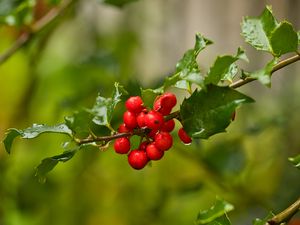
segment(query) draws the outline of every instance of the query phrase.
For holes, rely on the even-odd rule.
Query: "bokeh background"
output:
[[[34,174],[34,169],[43,158],[58,154],[63,150],[61,144],[65,137],[50,134],[31,140],[16,140],[11,155],[7,154],[1,144],[0,149],[0,225],[94,225],[98,224],[129,225],[193,224],[199,210],[208,208],[214,201],[215,196],[220,196],[235,205],[235,210],[229,216],[234,224],[251,224],[254,217],[264,217],[271,210],[278,212],[287,206],[299,196],[300,185],[299,172],[286,159],[299,153],[300,141],[299,135],[300,119],[300,62],[274,73],[271,89],[254,82],[239,89],[255,99],[256,103],[238,109],[236,119],[230,126],[227,133],[218,134],[207,140],[196,141],[188,147],[177,142],[163,159],[140,171],[135,171],[128,166],[126,157],[116,155],[111,148],[104,152],[92,150],[79,153],[67,163],[61,163],[48,175],[46,183],[40,184]],[[225,0],[140,0],[119,8],[94,0],[78,0],[59,19],[33,38],[31,42],[0,66],[0,138],[4,139],[6,129],[11,127],[25,128],[35,123],[54,125],[61,122],[75,110],[85,107],[91,107],[98,93],[109,97],[116,81],[130,88],[141,86],[154,89],[163,79],[174,71],[176,63],[187,49],[193,47],[195,32],[199,32],[216,43],[199,55],[199,63],[205,72],[218,54],[234,54],[239,45],[246,49],[250,62],[243,67],[250,70],[258,69],[270,58],[267,54],[255,51],[245,43],[240,35],[240,23],[244,15],[258,16],[266,4],[272,5],[274,13],[279,20],[287,19],[300,29],[300,0],[250,0]],[[0,49],[3,53],[16,39],[25,28],[21,26],[10,26],[2,23],[0,30]],[[0,0],[0,13],[3,18],[10,8],[23,1]],[[47,0],[37,0],[40,8],[36,16],[47,11]],[[184,91],[172,90],[177,94],[179,101],[186,95]]]

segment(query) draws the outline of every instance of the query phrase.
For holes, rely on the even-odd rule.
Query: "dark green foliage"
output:
[[[61,154],[47,158],[43,159],[40,164],[36,167],[36,172],[35,176],[37,176],[40,182],[44,182],[46,174],[52,170],[59,162],[65,162],[69,160],[74,156],[78,149],[74,149],[76,150],[70,150],[66,151]]]
[[[217,85],[220,81],[224,81],[227,80],[232,82],[233,79],[237,73],[238,72],[236,64],[234,64],[237,60],[242,59],[248,61],[248,60],[244,51],[240,48],[239,48],[236,55],[235,56],[227,55],[222,56],[218,56],[213,65],[210,69],[205,79],[205,83],[208,84],[213,84]]]
[[[226,128],[230,123],[232,114],[235,111],[236,107],[240,106],[241,104],[253,102],[253,99],[239,92],[228,87],[221,87],[213,85],[209,85],[206,90],[197,90],[188,98],[184,100],[180,108],[181,120],[184,127],[188,134],[194,138],[201,138],[206,139],[213,135],[217,133],[224,132]]]

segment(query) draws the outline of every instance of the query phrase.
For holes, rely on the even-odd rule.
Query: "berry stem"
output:
[[[108,136],[99,136],[93,137],[95,136],[90,136],[86,138],[82,139],[76,138],[73,140],[79,145],[87,143],[96,142],[102,141],[107,142],[118,138],[131,136],[133,134],[131,133],[118,133]]]
[[[86,138],[83,139],[75,138],[74,137],[74,141],[79,145],[85,144],[87,143],[98,142],[108,142],[115,139],[123,137],[128,137],[134,135],[138,135],[142,137],[148,132],[147,129],[141,128],[140,129],[136,129],[132,132],[126,133],[116,133],[109,136],[97,136],[91,135]]]

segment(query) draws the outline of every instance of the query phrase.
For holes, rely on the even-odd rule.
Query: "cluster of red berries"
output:
[[[173,139],[170,133],[174,129],[175,125],[174,119],[164,120],[164,116],[169,115],[177,102],[176,96],[171,93],[165,93],[154,100],[153,109],[147,109],[144,105],[143,100],[138,96],[131,96],[125,103],[127,111],[123,114],[123,124],[119,125],[118,133],[128,133],[132,134],[135,133],[141,136],[142,140],[138,149],[130,150],[131,146],[129,137],[122,137],[115,140],[114,147],[115,151],[120,154],[128,154],[128,161],[131,167],[138,170],[144,168],[150,160],[159,160],[164,156],[164,152],[170,149],[173,143]],[[181,127],[178,132],[178,135],[184,144],[189,144],[192,140]],[[143,132],[133,132],[139,130]]]

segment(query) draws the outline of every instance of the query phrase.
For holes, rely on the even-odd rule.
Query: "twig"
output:
[[[113,135],[107,136],[95,136],[97,137],[91,136],[84,139],[75,139],[75,142],[79,145],[80,145],[93,142],[101,142],[99,141],[107,142],[112,140],[115,139],[123,137],[127,137],[132,135],[132,133],[118,133]]]
[[[278,214],[276,215],[265,224],[267,225],[279,225],[284,222],[288,222],[300,209],[300,198],[294,202],[294,203],[284,210]]]
[[[274,66],[271,72],[271,74],[282,68],[295,62],[300,60],[300,55],[298,54],[291,57],[281,61]],[[254,78],[245,78],[247,79],[242,79],[235,82],[230,85],[229,87],[233,88],[237,88],[253,81],[257,79]]]
[[[7,49],[4,53],[0,55],[0,64],[2,64],[7,60],[16,52],[32,39],[33,36],[41,31],[57,18],[65,12],[65,10],[75,1],[69,0],[67,0],[62,2],[62,4],[58,7],[54,8],[51,10],[43,17],[32,25],[29,30],[21,34],[17,40],[13,43],[11,47]]]

